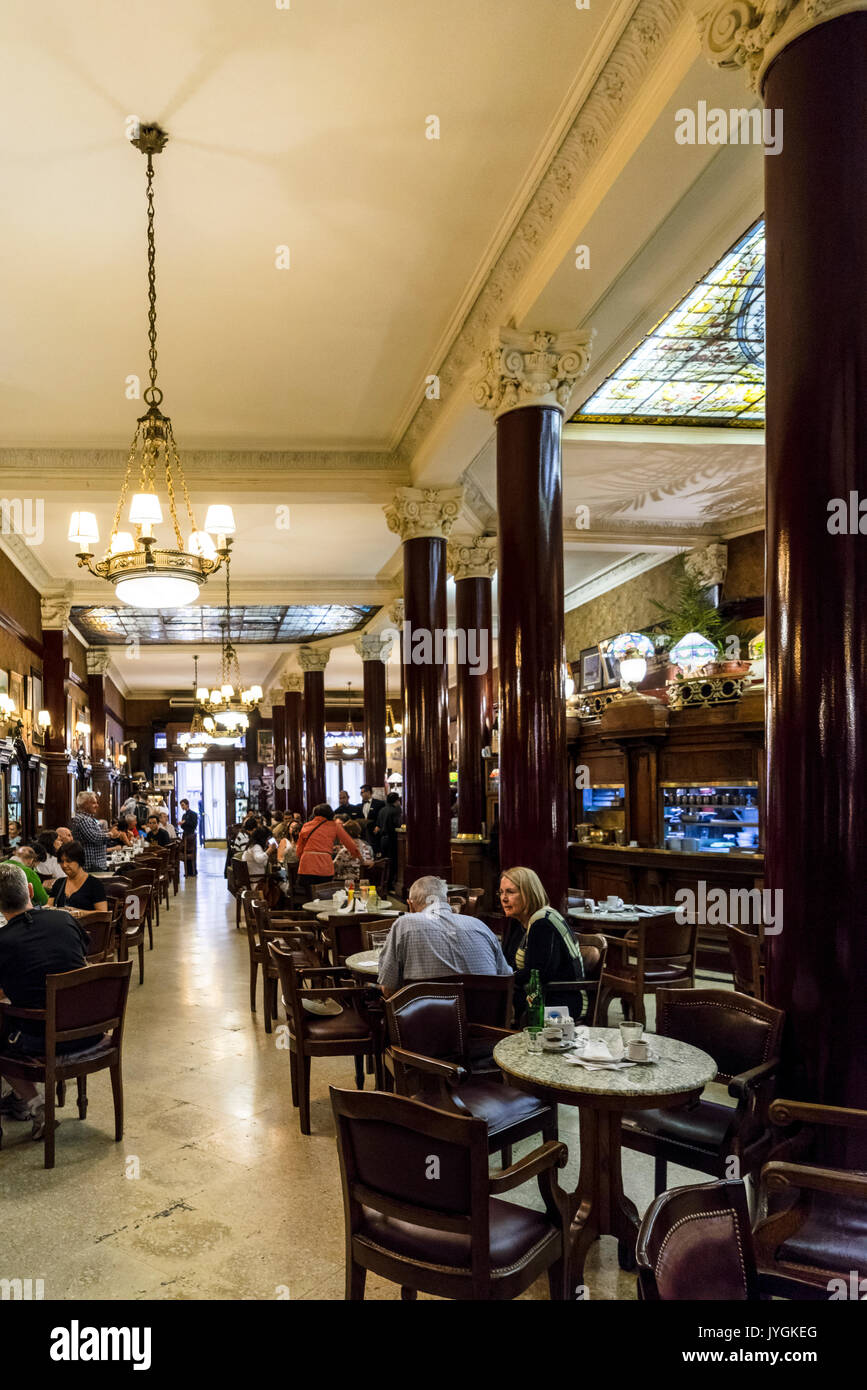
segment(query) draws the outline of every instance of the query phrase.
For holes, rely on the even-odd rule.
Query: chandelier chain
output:
[[[126,468],[121,490],[113,520],[111,535],[114,536],[119,531],[121,513],[127,495],[130,476],[131,474],[138,444],[140,429],[140,424],[136,430],[130,449]]]
[[[148,294],[149,305],[148,314],[148,327],[150,372],[150,392],[156,391],[157,373],[155,261],[154,206],[154,198],[153,181],[154,177],[153,158],[149,152],[147,159],[147,200]]]

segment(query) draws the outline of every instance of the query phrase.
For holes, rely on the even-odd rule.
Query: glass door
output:
[[[180,802],[183,798],[188,800],[191,809],[198,814],[201,820],[202,810],[202,777],[204,764],[200,761],[192,760],[177,760],[174,766],[177,803],[179,818],[181,813]]]
[[[204,818],[204,832],[206,840],[226,840],[226,763],[221,762],[205,762],[201,764],[204,776],[202,797]]]

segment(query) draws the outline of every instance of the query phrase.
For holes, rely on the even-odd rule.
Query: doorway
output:
[[[226,815],[226,763],[221,761],[201,763],[204,775],[203,786],[203,795],[204,833],[206,841],[225,841],[227,832]]]

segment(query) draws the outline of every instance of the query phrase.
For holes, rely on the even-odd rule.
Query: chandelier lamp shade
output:
[[[95,513],[79,510],[72,513],[67,539],[76,544],[78,565],[114,585],[116,597],[124,604],[152,609],[180,608],[194,601],[206,580],[227,561],[235,528],[231,506],[220,504],[210,505],[202,529],[197,523],[174,436],[171,418],[160,410],[163,394],[157,383],[157,361],[153,165],[154,156],[162,151],[169,136],[156,124],[141,124],[132,142],[147,158],[147,209],[149,384],[142,395],[147,408],[137,423],[105,553],[100,560],[94,551],[100,539]],[[158,538],[154,529],[170,522],[172,538]]]
[[[196,699],[206,717],[205,728],[215,727],[221,731],[236,733],[246,730],[249,725],[249,714],[258,708],[263,698],[262,688],[259,684],[243,687],[238,656],[231,638],[231,615],[230,562],[227,554],[225,563],[226,581],[226,609],[221,657],[220,685],[209,690],[206,686],[197,686]]]

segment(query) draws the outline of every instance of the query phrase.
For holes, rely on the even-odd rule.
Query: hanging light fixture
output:
[[[148,326],[150,370],[144,400],[148,408],[138,420],[113,521],[108,548],[103,558],[98,560],[90,548],[100,540],[95,514],[77,509],[71,516],[67,539],[78,544],[77,562],[92,573],[114,585],[117,599],[133,606],[158,609],[181,607],[194,601],[206,579],[227,561],[236,524],[230,506],[211,505],[202,531],[196,522],[174,436],[171,419],[159,409],[164,394],[157,385],[157,353],[153,171],[153,156],[163,150],[169,136],[156,124],[142,124],[132,143],[147,157]],[[174,532],[175,546],[159,544],[153,530],[165,520],[157,488],[163,474],[169,515]],[[175,488],[180,487],[190,528],[185,545],[177,512]],[[128,524],[136,530],[121,530],[121,513],[130,494]]]
[[[326,749],[336,757],[352,758],[360,754],[363,744],[363,736],[355,731],[353,719],[352,692],[352,682],[347,683],[347,731],[339,734],[326,734],[325,739]]]
[[[178,738],[178,743],[192,758],[202,756],[213,740],[207,728],[207,722],[199,701],[200,688],[198,684],[198,656],[194,656],[194,681],[193,686],[195,693],[194,712],[189,731],[182,732]],[[213,720],[210,725],[213,729]]]
[[[225,563],[226,579],[226,613],[223,626],[220,684],[209,691],[204,687],[199,687],[197,693],[204,713],[211,717],[220,729],[235,733],[245,730],[249,724],[249,714],[258,707],[263,698],[262,687],[257,685],[242,689],[242,685],[238,655],[231,639],[230,561],[227,554]]]

